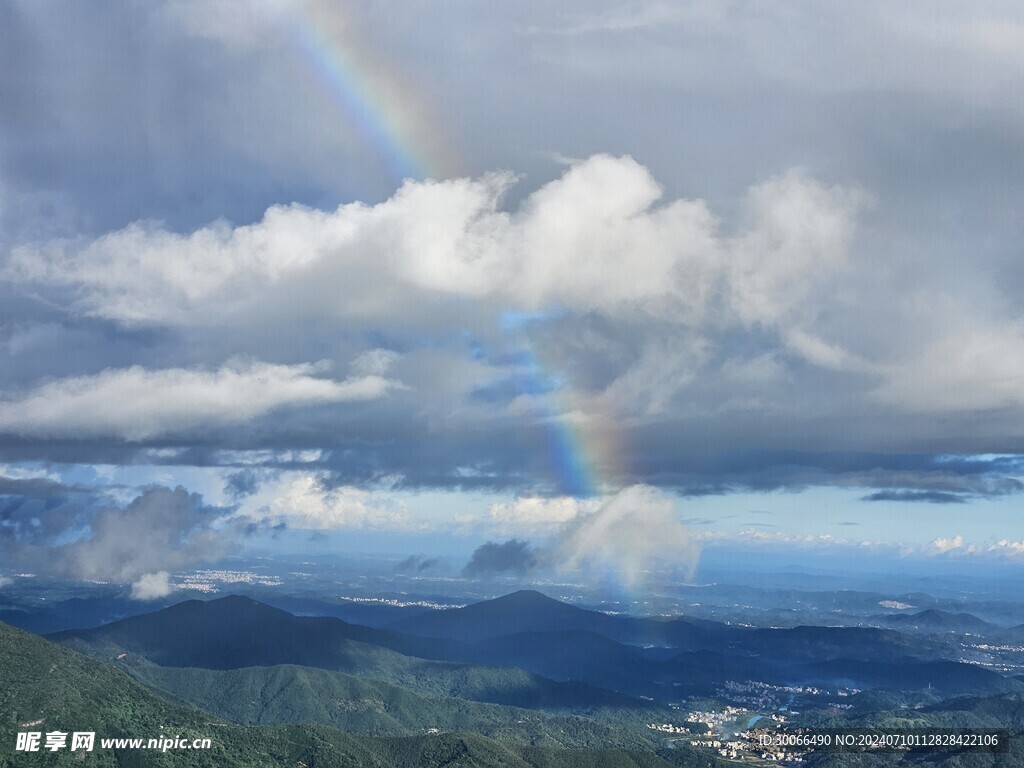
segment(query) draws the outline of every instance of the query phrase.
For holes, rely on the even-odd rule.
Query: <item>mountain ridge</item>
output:
[[[201,710],[171,702],[107,662],[90,659],[70,649],[0,622],[0,737],[2,743],[14,744],[19,723],[38,722],[39,729],[94,731],[98,741],[87,762],[95,768],[167,768],[256,768],[304,765],[320,768],[455,768],[577,768],[582,765],[600,768],[668,768],[671,764],[707,768],[719,764],[714,758],[690,752],[669,763],[652,752],[616,749],[570,750],[495,741],[476,734],[452,733],[398,737],[353,736],[323,725],[243,726],[227,723]],[[156,750],[102,750],[99,738],[148,738],[162,735],[166,730],[180,737],[212,739],[211,749],[162,753]],[[55,752],[18,753],[0,750],[0,768],[80,765],[81,753]]]

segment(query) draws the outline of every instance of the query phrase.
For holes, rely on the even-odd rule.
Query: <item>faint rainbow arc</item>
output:
[[[628,475],[622,445],[612,424],[594,419],[589,423],[572,418],[578,406],[571,389],[563,382],[557,366],[547,361],[530,339],[528,333],[521,333],[517,341],[519,353],[523,356],[519,366],[525,381],[520,387],[522,394],[533,394],[538,417],[544,428],[549,462],[559,494],[583,498],[598,497],[616,489]]]
[[[409,74],[384,57],[374,52],[359,31],[351,12],[341,5],[305,1],[292,28],[295,52],[326,90],[350,127],[355,131],[396,183],[406,179],[447,178],[460,175],[459,164],[434,113]]]

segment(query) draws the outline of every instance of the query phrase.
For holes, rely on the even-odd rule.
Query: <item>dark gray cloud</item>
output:
[[[225,486],[225,492],[232,497],[236,499],[240,499],[251,495],[256,492],[259,487],[259,476],[255,471],[247,469],[243,469],[228,475]]]
[[[272,202],[299,200],[326,203],[351,195],[381,196],[395,179],[376,180],[379,169],[371,156],[361,160],[344,131],[325,131],[316,124],[332,115],[329,102],[280,39],[257,51],[192,34],[174,14],[175,3],[159,2],[142,7],[117,0],[105,0],[87,9],[54,2],[28,3],[3,2],[3,43],[0,47],[0,97],[6,105],[0,124],[3,179],[18,194],[18,213],[36,211],[36,220],[19,224],[21,229],[38,229],[56,206],[69,235],[118,227],[137,219],[159,219],[179,228],[193,226],[222,217],[243,221],[255,218]],[[318,170],[302,147],[318,146],[324,163]],[[348,180],[361,176],[364,183],[347,190]],[[245,25],[246,10],[238,8],[238,27]]]
[[[196,446],[155,458],[149,449],[90,441],[68,443],[15,441],[0,447],[0,459],[58,459],[73,463],[101,459],[110,463],[159,463],[171,466],[239,467],[231,476],[250,489],[258,473],[253,468],[233,463],[241,456],[266,471],[320,468],[330,471],[325,486],[374,485],[386,480],[390,486],[401,489],[451,489],[532,492],[555,495],[569,491],[558,471],[559,455],[550,451],[551,429],[545,425],[494,422],[487,433],[432,429],[414,420],[398,423],[397,415],[379,411],[372,428],[348,421],[345,428],[374,435],[380,443],[344,442],[335,438],[337,428],[287,433],[287,424],[274,425],[281,430],[234,443],[241,454],[226,454],[222,446]],[[951,456],[947,454],[851,453],[757,450],[698,453],[684,442],[659,443],[669,427],[637,427],[630,438],[645,449],[628,454],[628,466],[614,468],[623,474],[601,473],[624,484],[641,481],[693,497],[752,491],[797,491],[819,486],[938,492],[978,498],[1021,493],[1022,458],[1015,456]],[[307,448],[322,446],[315,462],[298,461],[293,449],[297,443]],[[682,421],[675,426],[676,434],[689,432],[692,426]]]
[[[91,487],[87,485],[71,485],[44,478],[13,478],[0,475],[0,555],[9,567],[33,567],[38,554],[63,538],[70,538],[85,527],[90,518],[112,502],[109,492],[116,489]]]
[[[523,575],[536,566],[538,561],[529,542],[517,539],[510,539],[502,543],[488,542],[475,549],[462,574],[469,577],[485,577],[499,575]]]
[[[935,504],[961,504],[967,501],[963,496],[951,493],[935,491],[897,491],[878,491],[863,497],[864,501],[876,502],[881,501],[914,502],[923,502]]]
[[[63,499],[78,494],[93,495],[96,489],[82,485],[70,485],[47,478],[41,477],[34,477],[14,478],[0,475],[0,497],[13,497],[23,499]]]
[[[439,562],[438,558],[431,558],[418,555],[412,555],[395,565],[395,571],[402,573],[420,573],[434,569],[438,566]]]
[[[959,232],[948,215],[958,208],[997,223],[1012,207],[1020,189],[1019,114],[1019,62],[980,32],[987,25],[1013,28],[1022,21],[1019,9],[1001,2],[921,13],[895,13],[881,4],[820,4],[813,13],[785,3],[773,11],[692,12],[685,7],[654,23],[656,3],[634,5],[628,13],[617,2],[578,2],[552,8],[537,4],[482,9],[458,2],[441,11],[427,3],[407,3],[400,15],[370,2],[351,6],[349,22],[434,105],[467,173],[510,167],[541,181],[557,174],[550,153],[579,157],[601,151],[632,154],[660,169],[672,193],[726,200],[750,182],[797,164],[828,178],[852,180],[888,194],[891,221],[939,224],[944,235]],[[380,199],[396,182],[368,148],[296,49],[303,14],[263,22],[254,6],[219,12],[226,4],[98,2],[77,10],[56,2],[3,3],[0,90],[5,105],[3,166],[9,183],[42,202],[55,197],[98,227],[118,226],[135,218],[157,218],[188,227],[223,216],[238,221],[254,220],[271,203],[296,200],[325,205],[344,199]],[[964,191],[953,200],[941,190],[950,187]],[[629,15],[637,18],[625,24],[608,20]]]

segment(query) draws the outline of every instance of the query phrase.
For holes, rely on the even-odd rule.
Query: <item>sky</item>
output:
[[[709,549],[967,562],[1015,562],[1024,556],[1024,271],[1020,270],[1024,174],[1024,11],[1018,3],[577,2],[516,4],[171,0],[146,3],[0,0],[0,573],[26,571],[152,587],[163,571],[194,567],[237,552],[374,545],[404,552],[528,541],[535,558],[612,568],[628,583],[650,557],[693,565]]]

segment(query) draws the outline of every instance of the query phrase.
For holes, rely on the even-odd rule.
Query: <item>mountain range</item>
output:
[[[997,693],[1017,688],[1018,682],[981,667],[943,658],[941,648],[891,629],[840,627],[747,628],[709,621],[665,620],[610,615],[565,604],[534,591],[522,591],[462,608],[434,611],[401,618],[387,628],[359,626],[334,617],[296,616],[245,597],[231,596],[205,602],[194,600],[92,629],[59,632],[51,638],[93,655],[111,657],[123,653],[166,667],[229,669],[286,664],[314,667],[401,685],[424,695],[452,695],[490,703],[557,708],[576,711],[605,707],[641,707],[641,699],[668,700],[684,692],[705,696],[727,680],[754,679],[777,684],[805,684],[909,690],[930,686],[951,693]],[[526,675],[514,698],[507,695],[510,674]]]
[[[970,626],[981,620],[929,610],[916,617],[903,614],[908,629],[846,626],[751,627],[684,618],[665,619],[611,615],[566,604],[535,591],[525,590],[456,609],[373,612],[375,627],[328,616],[300,616],[244,596],[191,600],[95,627],[56,632],[44,640],[4,626],[2,635],[15,671],[3,673],[0,712],[6,728],[38,720],[58,726],[79,718],[116,736],[173,724],[176,729],[214,729],[222,738],[224,765],[299,764],[354,765],[591,765],[582,758],[610,765],[712,765],[715,758],[674,741],[672,750],[647,723],[679,720],[674,708],[685,698],[716,701],[726,686],[739,683],[793,690],[793,686],[858,689],[850,716],[909,700],[932,702],[930,722],[971,714],[934,709],[934,703],[965,695],[990,710],[1018,707],[1024,681],[956,658],[954,644],[921,627]],[[137,755],[117,758],[116,765],[149,764]],[[40,680],[40,669],[64,669],[58,677]],[[235,744],[255,744],[259,757]],[[66,681],[82,693],[64,691]]]
[[[353,735],[308,720],[300,724],[258,727],[237,725],[170,698],[130,677],[117,665],[92,659],[42,638],[0,623],[0,743],[13,745],[17,731],[95,731],[97,743],[87,762],[100,768],[136,766],[217,766],[221,768],[300,766],[323,768],[362,766],[369,768],[575,768],[594,765],[603,768],[668,768],[673,765],[694,768],[711,768],[717,761],[689,750],[662,750],[662,757],[650,750],[594,749],[563,749],[513,738],[491,739],[474,732],[454,733],[437,732],[405,737],[372,737]],[[103,749],[100,738],[155,738],[165,736],[211,739],[212,749],[164,753],[142,749]],[[0,767],[81,765],[84,752],[30,752],[0,751]],[[357,710],[364,702],[347,696],[368,691],[339,690],[348,706]],[[291,670],[276,668],[287,678]],[[292,683],[286,682],[280,696]],[[471,715],[468,724],[477,725]],[[313,713],[297,713],[300,718]]]

